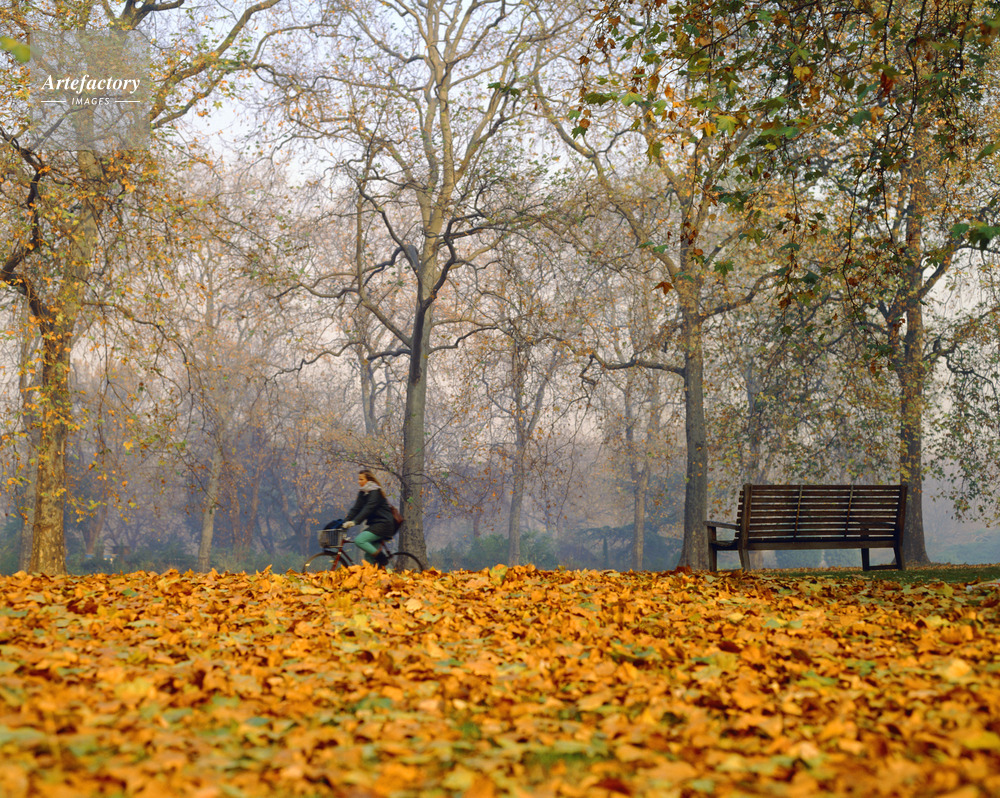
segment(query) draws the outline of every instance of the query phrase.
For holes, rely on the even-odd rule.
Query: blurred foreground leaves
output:
[[[1000,794],[1000,650],[997,645],[998,593],[955,586],[693,574],[620,574],[608,572],[538,572],[533,567],[400,577],[364,567],[313,577],[270,574],[139,574],[51,579],[20,574],[0,579],[0,791],[3,796],[345,796],[588,796],[815,795],[983,797]]]

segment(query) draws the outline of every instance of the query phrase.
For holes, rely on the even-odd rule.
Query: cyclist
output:
[[[353,541],[365,554],[365,560],[375,565],[384,566],[387,560],[386,554],[377,554],[380,543],[395,536],[396,526],[391,507],[378,480],[369,469],[363,469],[358,474],[359,492],[342,525],[342,529],[349,529],[357,525],[365,524],[364,528],[354,536]]]

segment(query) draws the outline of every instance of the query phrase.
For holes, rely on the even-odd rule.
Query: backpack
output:
[[[397,508],[393,505],[389,503],[389,508],[390,508],[395,525],[395,529],[397,532],[402,525],[404,520],[402,515]]]

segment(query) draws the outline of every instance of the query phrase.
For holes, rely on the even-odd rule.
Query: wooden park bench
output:
[[[745,484],[741,491],[736,524],[707,521],[710,569],[716,572],[718,551],[738,551],[742,569],[748,570],[749,551],[799,549],[860,549],[864,571],[891,568],[903,569],[902,536],[906,506],[906,485],[759,485]],[[874,548],[892,548],[895,555],[895,564],[870,566],[870,551]],[[735,538],[727,540],[719,539],[716,531],[720,528],[735,530]]]

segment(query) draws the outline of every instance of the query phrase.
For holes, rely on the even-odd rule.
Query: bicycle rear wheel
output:
[[[303,573],[316,573],[333,570],[348,566],[343,556],[337,551],[324,550],[314,555],[307,559],[302,568]]]
[[[420,560],[410,553],[401,551],[391,554],[385,567],[387,571],[399,573],[414,572],[419,573],[423,571],[424,567]]]

